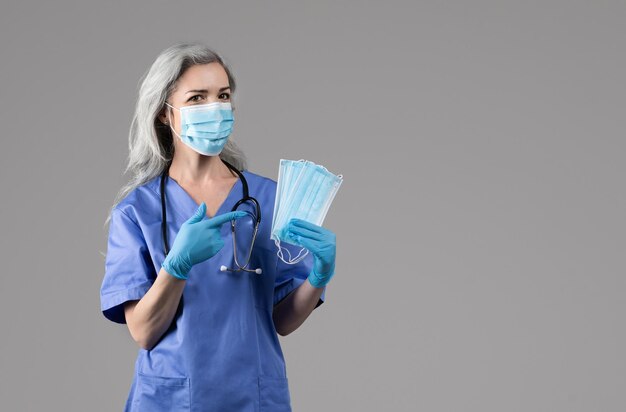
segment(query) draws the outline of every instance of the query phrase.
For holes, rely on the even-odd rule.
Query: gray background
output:
[[[140,78],[161,50],[179,41],[202,41],[223,55],[233,69],[239,88],[235,95],[238,113],[234,136],[250,158],[250,170],[276,179],[279,158],[310,159],[346,177],[324,224],[338,235],[337,272],[327,290],[327,302],[290,336],[282,339],[294,411],[625,411],[625,244],[624,143],[626,3],[619,1],[542,1],[185,2],[3,2],[0,11],[0,123],[2,127],[1,174],[0,401],[2,410],[121,411],[128,392],[137,349],[125,326],[108,322],[98,310],[107,234],[102,225],[115,194],[128,177],[122,175],[127,153],[127,136]]]

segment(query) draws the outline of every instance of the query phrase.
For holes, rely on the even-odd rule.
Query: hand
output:
[[[320,226],[301,219],[293,219],[290,220],[287,226],[287,236],[295,243],[309,250],[314,255],[314,266],[312,271],[308,278],[309,282],[315,287],[320,288],[325,286],[330,281],[334,274],[336,251],[336,235],[331,231]]]
[[[217,254],[224,245],[220,235],[220,228],[222,224],[231,220],[246,216],[247,212],[239,211],[231,212],[215,216],[210,219],[204,219],[206,215],[206,204],[203,202],[192,217],[183,223],[177,235],[170,251],[164,260],[162,266],[169,274],[180,279],[187,279],[188,272],[191,270],[192,266],[208,259]]]

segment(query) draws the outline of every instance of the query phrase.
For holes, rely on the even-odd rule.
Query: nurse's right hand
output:
[[[220,229],[222,224],[231,220],[246,216],[247,212],[239,211],[231,212],[215,216],[209,219],[203,219],[206,215],[206,204],[203,202],[192,217],[182,224],[180,229],[168,254],[164,260],[162,266],[169,274],[180,279],[187,279],[187,276],[193,265],[204,261],[215,255],[225,245],[220,235]]]

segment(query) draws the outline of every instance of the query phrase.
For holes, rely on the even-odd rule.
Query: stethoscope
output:
[[[243,189],[243,196],[233,207],[230,211],[236,211],[240,205],[247,201],[251,201],[255,204],[256,212],[255,226],[249,253],[245,265],[240,265],[238,261],[236,245],[235,230],[235,220],[231,220],[231,226],[233,243],[234,259],[237,269],[231,268],[224,265],[220,267],[220,271],[232,271],[230,272],[245,271],[259,274],[263,273],[261,268],[253,269],[246,268],[250,261],[259,225],[261,221],[261,211],[259,203],[255,198],[249,196],[248,185],[246,180],[242,173],[236,168],[225,160],[220,158],[226,166],[237,174],[242,183]],[[162,212],[162,234],[165,252],[165,257],[169,253],[169,249],[167,237],[166,211],[165,188],[165,180],[169,175],[170,161],[161,176],[160,188]]]

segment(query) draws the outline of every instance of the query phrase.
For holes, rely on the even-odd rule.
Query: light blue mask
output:
[[[333,200],[343,180],[343,175],[334,175],[325,168],[312,162],[303,160],[297,161],[281,159],[280,164],[273,219],[272,223],[271,236],[278,248],[278,257],[286,263],[294,264],[302,260],[308,254],[308,250],[304,248],[293,258],[288,249],[280,246],[281,241],[294,244],[286,234],[288,221],[293,218],[298,218],[321,226]],[[283,248],[288,253],[288,259],[283,254]]]
[[[178,108],[173,107],[166,102],[165,104],[174,109],[179,110],[181,121],[181,135],[178,135],[170,123],[170,127],[175,135],[190,148],[203,155],[212,156],[218,155],[226,144],[232,131],[234,119],[231,104],[224,102],[216,102],[208,104],[185,106]]]

